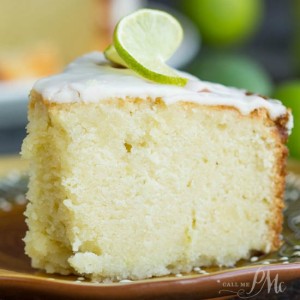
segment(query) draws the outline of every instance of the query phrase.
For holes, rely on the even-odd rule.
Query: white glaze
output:
[[[186,101],[199,103],[205,105],[223,105],[235,107],[243,114],[248,114],[258,108],[266,108],[270,116],[274,120],[282,115],[286,114],[287,110],[280,101],[270,99],[266,100],[258,95],[246,95],[246,91],[200,80],[186,73],[180,72],[181,76],[190,79],[185,87],[179,87],[172,85],[159,84],[151,82],[142,78],[130,69],[119,69],[111,66],[100,52],[93,52],[79,58],[69,65],[63,73],[38,80],[35,84],[33,88],[43,96],[43,98],[53,102],[95,102],[110,98],[114,98],[134,97],[145,98],[149,97],[154,98],[160,97],[167,104],[171,104],[178,101]],[[293,126],[293,119],[291,114],[287,125],[286,126],[289,133]]]

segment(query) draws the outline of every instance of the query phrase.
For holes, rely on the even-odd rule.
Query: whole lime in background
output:
[[[284,105],[292,109],[292,113],[294,117],[294,127],[291,136],[289,137],[288,146],[290,151],[290,155],[295,158],[300,159],[300,79],[297,80],[289,81],[281,84],[277,87],[274,93],[273,97],[282,101]]]
[[[226,46],[240,42],[252,35],[258,27],[262,18],[264,7],[264,1],[260,0],[187,0],[182,2],[182,9],[198,26],[204,41],[208,44],[216,46]]]
[[[229,86],[245,89],[251,92],[269,96],[272,92],[273,86],[272,81],[268,73],[254,60],[246,56],[224,53],[222,54],[211,54],[201,55],[198,61],[194,62],[192,66],[187,70],[202,80],[215,82]]]

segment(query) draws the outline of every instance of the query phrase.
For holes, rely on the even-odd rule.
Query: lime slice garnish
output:
[[[126,67],[127,67],[126,64],[122,58],[120,57],[115,48],[113,45],[109,45],[106,49],[105,48],[104,55],[106,58],[107,59],[113,63],[119,65]]]
[[[183,36],[183,31],[181,26],[175,18],[165,12],[149,9],[142,9],[121,19],[114,31],[114,46],[121,59],[124,61],[127,66],[142,76],[153,81],[164,84],[172,84],[180,86],[184,86],[187,82],[186,78],[180,77],[176,71],[165,64],[165,63],[173,54],[181,43]]]

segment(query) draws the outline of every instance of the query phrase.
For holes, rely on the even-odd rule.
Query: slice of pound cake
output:
[[[132,70],[113,67],[100,53],[94,52],[76,60],[62,74],[39,80],[32,89],[29,111],[28,135],[23,144],[23,156],[31,161],[30,181],[26,214],[29,229],[25,238],[26,252],[31,258],[33,267],[63,274],[75,273],[101,280],[105,278],[116,280],[128,278],[139,279],[179,272],[190,272],[193,267],[214,265],[233,266],[239,259],[248,258],[252,251],[269,252],[279,248],[282,218],[286,150],[285,143],[292,126],[292,118],[289,112],[280,102],[219,85],[201,81],[189,75],[180,73],[189,80],[185,87],[154,83],[137,76]]]

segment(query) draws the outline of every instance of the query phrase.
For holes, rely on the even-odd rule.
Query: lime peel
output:
[[[123,60],[119,55],[115,48],[113,44],[111,44],[104,50],[104,54],[105,58],[115,64],[122,66],[127,67],[126,63]]]

